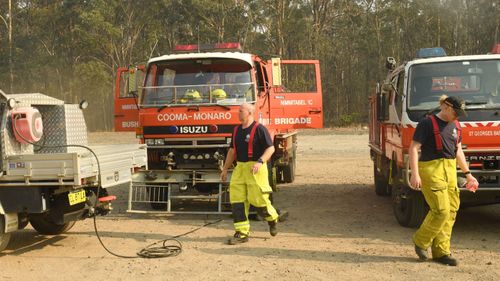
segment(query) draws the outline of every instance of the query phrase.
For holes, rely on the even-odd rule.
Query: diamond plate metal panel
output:
[[[1,136],[2,148],[2,155],[4,160],[6,156],[14,155],[29,154],[33,154],[33,146],[29,144],[22,144],[18,142],[15,138],[14,133],[12,129],[12,123],[10,111],[9,109],[4,117],[5,119],[5,126],[2,126],[1,130],[2,130]]]
[[[21,106],[44,105],[63,105],[64,101],[54,98],[48,96],[40,93],[28,93],[24,94],[16,94],[6,95],[7,99],[8,99],[12,98],[16,100],[17,104],[17,106]]]
[[[13,130],[12,128],[11,111],[6,108],[5,115],[2,111],[2,125],[0,128],[1,132],[0,137],[2,159],[4,159],[8,156],[26,154],[32,154],[37,150],[30,144],[21,144],[15,139]],[[24,94],[1,95],[7,100],[13,98],[16,102],[16,107],[27,107],[39,105],[63,105],[64,103],[62,100],[56,99],[40,93],[28,93]],[[43,113],[42,115],[42,121],[43,119]],[[41,144],[44,142],[38,142]]]
[[[2,104],[0,107],[1,120],[0,131],[0,141],[2,161],[2,170],[6,171],[8,167],[6,167],[7,163],[8,162],[4,160],[10,155],[31,154],[33,153],[33,146],[28,144],[22,144],[16,141],[14,137],[14,133],[12,130],[12,126],[11,119],[7,116],[10,116],[10,110],[8,110],[6,105]]]
[[[64,108],[62,105],[58,106],[48,106],[38,106],[37,107],[41,114],[44,128],[43,131],[43,136],[39,143],[43,145],[51,146],[62,145],[66,145],[65,138],[66,134],[64,126],[65,126],[64,117]],[[59,147],[57,148],[43,148],[36,152],[38,153],[62,153],[67,151],[64,147]]]
[[[33,106],[41,112],[44,129],[42,138],[37,144],[51,146],[62,146],[70,144],[83,145],[87,145],[87,129],[83,115],[83,112],[79,109],[78,105],[72,104],[65,105],[63,101],[40,93],[20,94],[6,95],[1,91],[1,99],[4,100],[12,99],[16,100],[15,108]],[[34,147],[30,144],[21,144],[15,139],[13,130],[10,110],[4,104],[0,109],[1,124],[0,125],[0,145],[2,160],[10,156],[40,153],[57,153],[78,152],[83,151],[86,149],[71,147],[43,148]],[[6,161],[1,161],[4,172],[6,169]]]
[[[75,104],[69,104],[64,106],[65,108],[65,117],[66,125],[67,143],[69,144],[88,145],[88,137],[86,124],[83,113],[79,106]]]
[[[42,140],[40,141],[43,145],[52,146],[79,145],[87,145],[87,130],[82,111],[79,109],[78,105],[68,104],[70,105],[58,105],[54,106],[44,105],[37,106],[42,116],[44,128],[44,134]],[[82,148],[74,147],[59,147],[55,148],[43,148],[36,153],[56,153],[77,152],[82,150]]]

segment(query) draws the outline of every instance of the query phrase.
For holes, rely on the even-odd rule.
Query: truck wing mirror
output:
[[[389,119],[389,96],[388,92],[379,92],[381,93],[377,93],[377,101],[376,99],[377,105],[377,120],[380,121],[385,121]]]
[[[395,69],[396,67],[396,61],[394,57],[387,57],[386,60],[386,68],[390,71]]]

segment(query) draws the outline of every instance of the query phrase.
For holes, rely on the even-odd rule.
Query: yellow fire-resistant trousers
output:
[[[459,191],[457,186],[456,163],[456,159],[446,159],[442,158],[430,161],[419,162],[419,172],[422,182],[421,190],[430,209],[424,221],[413,237],[414,244],[422,249],[427,249],[431,246],[433,258],[438,258],[450,254],[450,242],[452,230],[460,204]]]
[[[269,194],[272,193],[272,187],[269,185],[267,164],[265,162],[256,174],[253,174],[251,170],[256,161],[250,161],[248,162],[238,162],[232,173],[229,190],[230,194],[230,202],[232,206],[234,225],[235,230],[244,234],[248,235],[250,230],[250,224],[248,218],[249,204],[253,205],[259,214],[264,217],[266,221],[276,221],[278,218],[278,213],[272,205],[269,199]]]

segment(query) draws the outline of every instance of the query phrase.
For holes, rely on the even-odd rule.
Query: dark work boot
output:
[[[277,210],[279,216],[278,219],[279,222],[283,222],[287,220],[289,215],[288,211],[284,210]]]
[[[416,245],[415,246],[415,252],[419,258],[419,260],[424,261],[428,259],[427,252],[426,250],[422,249]]]
[[[277,225],[277,220],[275,221],[269,221],[268,223],[269,227],[269,231],[271,235],[272,236],[276,236],[278,234]]]
[[[249,239],[248,235],[242,233],[238,231],[236,231],[232,238],[228,239],[227,243],[230,245],[235,245],[245,243],[249,241]]]
[[[446,255],[438,258],[434,258],[433,260],[439,263],[446,265],[453,266],[457,266],[458,264],[457,260],[453,258],[449,255]]]

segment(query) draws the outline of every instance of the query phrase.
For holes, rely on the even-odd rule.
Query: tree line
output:
[[[487,53],[495,43],[500,42],[500,3],[495,0],[141,0],[3,0],[0,3],[0,89],[7,93],[40,92],[70,102],[86,99],[91,103],[86,115],[90,130],[112,130],[113,91],[115,72],[118,67],[145,63],[149,58],[170,53],[174,46],[180,44],[230,42],[241,42],[244,51],[268,58],[279,56],[284,59],[319,59],[321,64],[325,126],[343,126],[367,121],[368,96],[373,90],[375,83],[385,76],[384,58],[391,55],[399,62],[412,59],[420,47],[442,46],[449,55],[476,54]]]

